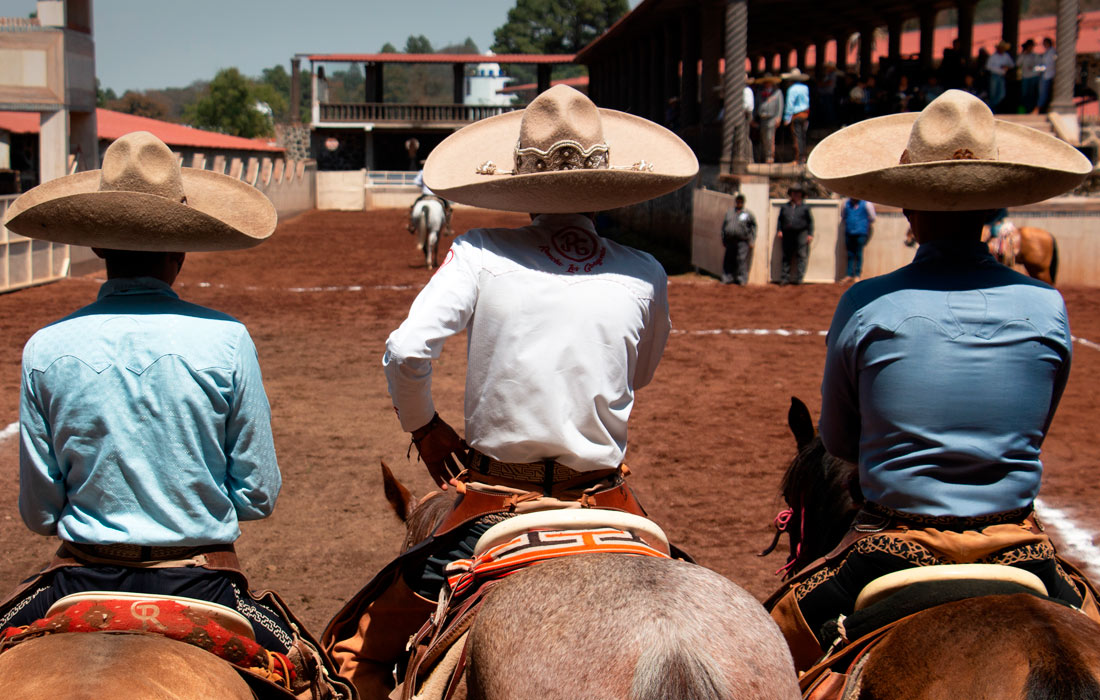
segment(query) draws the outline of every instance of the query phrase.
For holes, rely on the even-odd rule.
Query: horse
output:
[[[1022,266],[1030,277],[1054,285],[1057,277],[1059,257],[1057,243],[1052,233],[1039,227],[1022,226],[1013,228],[1019,234],[1019,250],[1015,250],[1013,236],[990,238],[988,226],[983,229],[983,241],[987,241],[991,252],[999,261],[1011,267]]]
[[[417,249],[424,253],[426,266],[430,271],[438,266],[438,250],[440,235],[445,223],[445,213],[443,205],[436,197],[423,197],[414,204],[411,214],[410,228],[417,237]]]
[[[151,634],[95,633],[50,634],[23,642],[0,654],[0,684],[4,696],[24,700],[90,700],[94,698],[109,698],[115,700],[252,700],[257,696],[228,662],[196,646]]]
[[[790,654],[775,625],[755,598],[719,574],[686,561],[615,554],[586,554],[555,559],[531,566],[500,580],[486,596],[468,636],[465,696],[471,700],[500,700],[519,697],[582,700],[624,700],[752,698],[762,700],[800,697]],[[406,548],[427,537],[449,512],[453,499],[435,490],[417,501],[383,464],[384,491],[393,510],[407,525]]]
[[[1100,626],[1081,613],[1054,601],[1025,594],[970,597],[926,609],[896,623],[855,667],[845,689],[834,686],[806,697],[863,700],[904,697],[914,700],[953,700],[960,697],[994,700],[1056,698],[1100,698]],[[863,504],[856,465],[832,457],[824,448],[804,404],[794,397],[787,421],[799,449],[783,477],[782,492],[792,514],[783,524],[790,539],[789,573],[793,573],[831,552],[840,542]]]
[[[1054,285],[1057,277],[1059,260],[1057,243],[1053,234],[1044,229],[1026,226],[1016,227],[1020,238],[1020,245],[1018,253],[1014,248],[1008,256],[1002,248],[1003,244],[1000,237],[991,239],[988,226],[983,228],[982,241],[988,244],[991,252],[997,260],[1011,267],[1022,266],[1030,277]],[[910,229],[905,235],[905,246],[914,247],[918,243]]]

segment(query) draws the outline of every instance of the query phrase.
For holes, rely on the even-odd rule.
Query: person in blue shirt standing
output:
[[[783,124],[791,127],[795,151],[795,163],[804,164],[807,156],[807,137],[810,113],[810,97],[809,88],[805,83],[810,77],[799,70],[780,75],[783,79],[793,81],[787,90],[784,105]]]
[[[171,288],[189,252],[248,248],[270,237],[278,221],[275,209],[263,194],[244,183],[216,173],[180,167],[175,155],[154,135],[136,131],[115,141],[104,154],[103,168],[50,181],[24,194],[9,208],[4,225],[26,236],[91,247],[106,262],[107,278],[95,302],[36,332],[24,347],[20,401],[20,514],[31,531],[60,539],[60,549],[48,568],[0,607],[0,628],[23,626],[44,617],[51,604],[68,594],[92,590],[180,596],[219,603],[247,617],[261,647],[288,655],[306,682],[318,655],[302,646],[295,626],[276,597],[251,595],[232,546],[240,534],[239,521],[265,518],[272,513],[281,485],[266,397],[255,347],[245,326],[231,316],[181,300]]]
[[[838,616],[851,614],[856,597],[868,582],[890,572],[926,565],[982,562],[1020,567],[1042,579],[1049,594],[1100,620],[1091,586],[1060,557],[1032,514],[1042,475],[1040,449],[1069,376],[1071,339],[1065,303],[1057,290],[997,263],[980,240],[988,209],[1040,201],[1073,188],[1091,171],[1091,163],[1072,146],[1037,131],[1002,124],[976,96],[950,89],[919,113],[892,115],[863,122],[823,139],[809,159],[808,170],[824,186],[842,194],[902,208],[920,245],[914,261],[898,271],[855,284],[840,299],[827,338],[820,425],[822,444],[832,455],[858,464],[858,484],[866,501],[845,541],[851,545],[824,564],[801,571],[773,600],[772,614],[785,633],[799,668],[804,669],[835,641]]]
[[[873,204],[857,198],[847,198],[841,210],[841,216],[845,231],[845,240],[847,255],[847,262],[846,275],[840,282],[847,283],[860,280],[862,274],[863,250],[869,239],[876,216]]]

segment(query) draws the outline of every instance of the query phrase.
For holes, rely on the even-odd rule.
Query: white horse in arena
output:
[[[445,213],[443,205],[439,200],[433,197],[425,197],[416,202],[411,213],[411,227],[417,239],[417,248],[425,254],[426,267],[431,270],[438,266],[438,249],[440,234],[445,222]]]

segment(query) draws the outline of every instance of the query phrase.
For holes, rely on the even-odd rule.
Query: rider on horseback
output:
[[[407,228],[410,233],[415,233],[416,229],[416,224],[413,218],[413,214],[418,203],[426,199],[435,199],[442,204],[444,211],[444,228],[442,232],[447,235],[453,235],[453,230],[451,226],[451,221],[453,210],[451,202],[444,198],[439,196],[434,192],[424,183],[423,176],[423,170],[419,170],[414,180],[414,184],[421,188],[421,193],[410,207],[407,219],[408,219]]]
[[[665,272],[652,256],[598,236],[592,212],[643,201],[678,188],[694,177],[698,163],[689,148],[669,131],[637,117],[599,108],[575,89],[559,85],[541,94],[525,110],[483,120],[446,139],[428,158],[424,176],[437,192],[470,205],[532,213],[532,224],[518,229],[476,229],[456,238],[447,261],[415,300],[406,321],[389,338],[383,362],[394,405],[434,480],[445,490],[451,483],[464,495],[425,547],[416,549],[373,594],[354,599],[327,629],[323,640],[365,699],[385,697],[392,687],[391,670],[409,638],[434,609],[448,562],[469,558],[480,535],[493,524],[519,511],[586,505],[641,511],[623,482],[628,419],[636,390],[650,382],[670,333]],[[432,361],[439,357],[445,338],[468,329],[465,442],[436,414],[430,391]]]
[[[967,93],[951,89],[918,114],[894,115],[862,122],[825,139],[811,154],[808,167],[819,182],[840,193],[903,208],[920,246],[913,263],[895,272],[854,285],[840,300],[828,335],[820,427],[823,445],[833,455],[859,464],[859,485],[867,501],[843,544],[823,561],[805,568],[771,610],[790,643],[797,667],[807,669],[844,631],[837,618],[851,614],[856,597],[868,582],[886,573],[919,566],[976,562],[1017,566],[1039,576],[1050,595],[1098,617],[1091,589],[1056,553],[1032,511],[1041,476],[1040,448],[1067,381],[1072,341],[1064,301],[1056,290],[996,263],[981,240],[982,226],[994,208],[1036,202],[1073,188],[1091,169],[1090,162],[1071,146],[1041,133],[996,120],[984,104]]]
[[[232,545],[241,533],[237,521],[265,518],[272,512],[281,484],[270,424],[270,411],[253,342],[243,324],[225,314],[182,301],[171,288],[188,251],[232,250],[254,246],[274,233],[276,210],[261,192],[223,175],[181,167],[170,148],[150,133],[136,132],[121,137],[106,150],[101,171],[84,172],[47,182],[18,198],[7,213],[5,225],[26,236],[91,247],[106,263],[107,277],[96,302],[35,333],[24,349],[21,392],[20,511],[28,527],[42,535],[57,535],[62,545],[47,570],[27,581],[0,608],[0,628],[23,627],[46,616],[52,602],[81,590],[183,596],[226,605],[247,618],[261,647],[288,656],[308,690],[317,670],[317,653],[299,637],[295,623],[275,596],[251,594]]]

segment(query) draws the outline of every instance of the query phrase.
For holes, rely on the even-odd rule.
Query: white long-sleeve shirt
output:
[[[581,471],[613,468],[621,463],[627,446],[627,423],[636,390],[651,381],[670,332],[666,274],[651,255],[599,237],[587,216],[570,214],[538,216],[531,225],[517,229],[476,229],[456,238],[443,264],[412,305],[408,318],[389,337],[383,362],[390,393],[404,429],[411,432],[429,422],[435,411],[431,396],[431,361],[439,357],[446,338],[468,329],[468,356],[465,399],[465,438],[472,448],[501,461],[531,463],[551,458]]]

